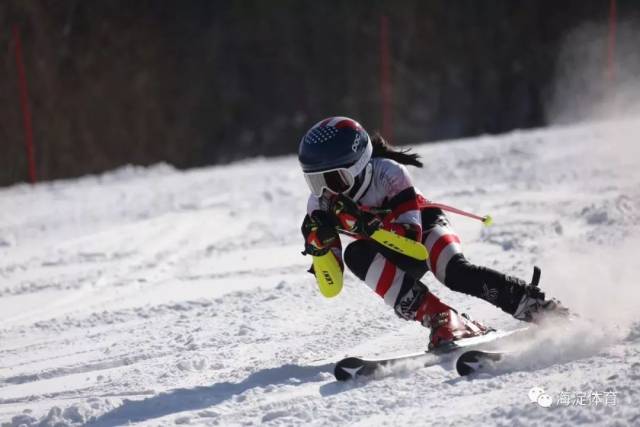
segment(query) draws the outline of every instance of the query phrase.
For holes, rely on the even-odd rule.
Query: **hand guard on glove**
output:
[[[338,233],[336,229],[335,221],[328,212],[317,210],[310,215],[305,216],[301,229],[303,235],[305,239],[305,250],[302,254],[309,254],[315,256],[319,256],[323,255],[329,251],[331,246],[335,246],[339,239]]]
[[[338,220],[340,229],[365,236],[369,236],[381,227],[382,223],[378,217],[372,213],[360,209],[356,202],[340,193],[332,202],[330,211],[335,215]]]

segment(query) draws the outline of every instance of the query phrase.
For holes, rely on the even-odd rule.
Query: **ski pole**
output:
[[[424,207],[433,208],[437,208],[454,213],[472,218],[480,221],[487,227],[493,224],[493,218],[489,215],[480,216],[445,204],[431,202],[427,201]]]

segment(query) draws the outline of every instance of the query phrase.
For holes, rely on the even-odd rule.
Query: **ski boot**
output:
[[[423,301],[417,313],[424,315],[421,322],[423,326],[430,328],[429,346],[429,350],[433,350],[461,339],[487,334],[491,329],[483,325],[476,321],[471,320],[466,314],[460,314],[455,310],[442,302],[432,293],[428,292]]]

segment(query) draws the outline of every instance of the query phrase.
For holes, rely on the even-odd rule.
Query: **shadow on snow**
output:
[[[317,366],[303,366],[292,364],[288,364],[280,367],[264,369],[252,374],[240,383],[223,382],[214,384],[210,386],[201,386],[189,389],[177,389],[154,396],[140,401],[124,400],[122,405],[104,414],[86,425],[96,427],[118,426],[132,422],[140,422],[181,412],[203,409],[216,405],[230,398],[253,388],[287,383],[296,384],[292,379],[301,380],[302,383],[322,380],[322,378],[316,378],[321,372],[331,372],[334,365],[328,364]]]

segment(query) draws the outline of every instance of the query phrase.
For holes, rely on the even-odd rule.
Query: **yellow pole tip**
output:
[[[489,215],[485,215],[485,218],[484,216],[483,221],[484,225],[488,227],[492,225],[493,224],[493,220],[491,216]]]

